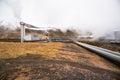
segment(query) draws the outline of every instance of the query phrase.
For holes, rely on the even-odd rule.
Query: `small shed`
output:
[[[29,34],[25,36],[24,39],[26,41],[36,41],[41,39],[37,36],[38,35],[33,34]]]

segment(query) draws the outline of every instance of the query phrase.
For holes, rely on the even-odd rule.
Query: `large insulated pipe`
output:
[[[113,51],[106,49],[95,46],[92,47],[94,47],[101,50],[114,54],[120,56],[120,53],[118,52]],[[91,44],[90,46],[92,46]]]
[[[101,48],[84,43],[75,41],[74,42],[74,43],[83,47],[94,52],[95,52],[100,55],[111,60],[116,62],[120,64],[120,54],[119,56],[120,53],[109,50]]]

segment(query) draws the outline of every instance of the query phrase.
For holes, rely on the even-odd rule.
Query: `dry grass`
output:
[[[57,53],[58,49],[61,48],[62,44],[63,43],[45,43],[35,42],[31,43],[33,42],[23,43],[15,42],[17,43],[13,42],[0,42],[0,59],[1,59],[16,58],[22,56],[26,56],[28,54],[38,54],[42,56],[42,57],[51,58],[55,57],[55,53]]]
[[[91,79],[98,80],[96,79],[103,80],[120,80],[119,76],[120,72],[120,68],[116,66],[95,54],[88,51],[72,43],[67,43],[51,42],[47,43],[37,42],[30,42],[24,43],[14,42],[0,42],[0,76],[4,74],[6,80],[87,80]]]

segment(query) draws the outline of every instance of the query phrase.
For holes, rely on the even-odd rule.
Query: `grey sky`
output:
[[[83,30],[88,30],[92,31],[96,35],[100,35],[104,33],[109,30],[113,29],[117,27],[119,28],[120,26],[120,0],[0,0],[0,20],[2,20],[9,21],[13,23],[20,19],[25,22],[38,26],[43,27],[47,27],[47,26],[60,28],[62,29],[71,28]]]

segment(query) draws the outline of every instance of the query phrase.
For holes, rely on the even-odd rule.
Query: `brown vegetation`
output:
[[[21,43],[17,42],[16,43],[10,42],[0,42],[0,79],[13,80],[89,80],[87,79],[96,80],[118,80],[120,79],[119,74],[120,76],[120,68],[111,63],[95,54],[88,51],[74,44],[70,43],[48,42],[50,43],[34,42]]]
[[[15,58],[21,56],[26,56],[28,54],[38,54],[42,56],[49,57],[49,58],[54,57],[55,53],[57,53],[57,49],[61,47],[61,43],[45,43],[35,42],[31,43],[29,42],[25,43],[11,42],[0,42],[0,58],[2,59],[11,58]]]
[[[15,30],[5,27],[6,26],[1,26],[0,24],[0,39],[20,39],[20,29],[19,28],[13,29]]]
[[[64,32],[59,29],[55,30],[56,31],[53,30],[49,30],[49,32],[48,30],[49,34],[50,37],[54,37],[67,38],[76,38],[78,36],[78,32],[77,34],[76,30],[72,29],[68,29]]]

